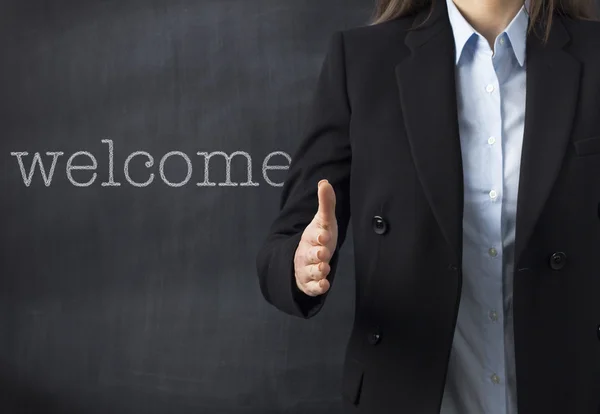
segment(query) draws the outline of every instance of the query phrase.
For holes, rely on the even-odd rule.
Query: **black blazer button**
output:
[[[567,257],[565,253],[563,252],[554,252],[550,258],[550,267],[554,270],[559,270],[561,269],[565,266]]]
[[[372,222],[373,230],[374,228],[375,233],[380,234],[384,234],[387,230],[387,224],[385,220],[380,216],[374,216]]]
[[[380,342],[381,338],[381,331],[378,329],[373,330],[375,331],[370,332],[368,336],[368,340],[369,344],[374,345],[378,344]]]

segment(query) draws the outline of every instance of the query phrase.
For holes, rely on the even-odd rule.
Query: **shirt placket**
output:
[[[504,180],[503,171],[502,132],[501,91],[499,77],[496,71],[496,62],[503,56],[497,53],[494,57],[487,56],[485,77],[483,87],[486,93],[485,99],[489,117],[484,129],[488,135],[481,138],[481,145],[486,147],[489,161],[488,170],[484,176],[488,178],[486,185],[489,190],[484,208],[489,209],[487,216],[487,246],[482,246],[481,254],[485,255],[486,271],[486,303],[487,309],[482,310],[482,317],[486,318],[486,346],[489,351],[488,364],[484,373],[490,390],[488,403],[490,412],[505,413],[505,397],[506,393],[504,371],[505,360],[504,351],[503,280],[502,275],[503,268],[502,217],[503,189]]]

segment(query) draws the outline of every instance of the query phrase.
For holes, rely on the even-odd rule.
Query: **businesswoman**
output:
[[[518,0],[380,0],[374,24],[335,33],[320,75],[309,128],[293,158],[283,190],[281,209],[256,260],[262,292],[268,302],[288,314],[310,319],[319,312],[334,284],[340,249],[352,218],[356,284],[355,321],[346,351],[342,392],[345,413],[485,414],[600,414],[600,23],[591,20],[594,10],[583,0],[531,0],[528,4]]]

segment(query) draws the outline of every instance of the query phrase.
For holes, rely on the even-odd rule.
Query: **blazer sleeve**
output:
[[[339,252],[345,240],[350,214],[349,186],[351,163],[351,148],[348,135],[350,116],[350,107],[346,89],[346,75],[343,33],[337,31],[329,42],[328,50],[321,69],[309,114],[307,129],[291,161],[281,194],[279,212],[256,258],[256,265],[262,294],[269,303],[285,313],[307,319],[317,314],[333,287],[339,259]],[[334,189],[336,197],[336,216],[338,224],[338,242],[329,264],[331,269],[328,278],[331,288],[324,295],[313,297],[305,294],[296,286],[294,270],[294,256],[304,230],[313,219],[318,208],[317,184],[322,179],[328,179]]]

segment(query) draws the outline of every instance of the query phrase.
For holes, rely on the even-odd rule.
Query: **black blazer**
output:
[[[262,292],[268,302],[286,313],[309,319],[320,310],[328,295],[312,298],[299,291],[294,283],[293,256],[303,231],[317,212],[317,182],[326,177],[337,192],[338,246],[331,260],[330,282],[333,290],[339,254],[352,216],[356,286],[355,318],[345,357],[342,395],[346,413],[389,414],[405,413],[432,414],[440,410],[461,290],[463,182],[455,87],[453,35],[444,2],[438,2],[428,22],[419,29],[408,30],[428,14],[428,10],[378,25],[349,29],[334,35],[319,79],[309,130],[294,156],[282,192],[281,209],[256,260]],[[572,20],[555,15],[548,44],[541,44],[542,27],[528,35],[526,115],[518,200],[513,301],[519,414],[600,414],[600,23]]]

